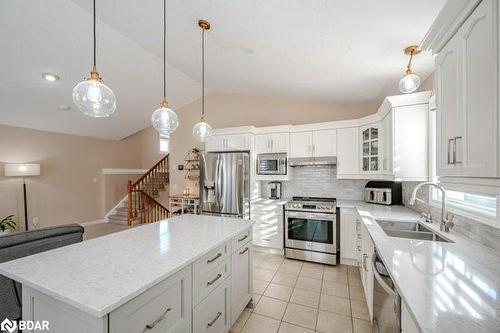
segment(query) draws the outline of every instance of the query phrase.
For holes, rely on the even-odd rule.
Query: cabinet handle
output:
[[[222,314],[223,313],[219,311],[215,317],[211,322],[207,324],[207,328],[213,326],[218,319],[219,319]]]
[[[209,286],[213,284],[219,279],[223,276],[222,275],[220,272],[215,278],[208,282],[207,281],[207,286]]]
[[[368,254],[363,254],[363,257],[362,266],[365,272],[366,271],[367,271],[366,263],[367,255]]]
[[[361,246],[357,246],[357,251],[361,251]]]
[[[218,253],[214,258],[207,260],[207,264],[209,264],[213,262],[218,259],[218,258],[222,256],[222,253]]]
[[[238,239],[238,242],[240,242],[248,238],[248,235],[243,236],[242,238]]]
[[[452,153],[452,149],[450,147],[451,145],[454,141],[454,139],[448,139],[448,145],[447,160],[447,164],[454,164],[453,157],[450,157]]]
[[[462,162],[461,160],[457,160],[457,140],[462,140],[462,137],[460,136],[458,136],[454,138],[453,158],[454,164],[461,164]]]
[[[242,255],[248,251],[249,249],[247,246],[245,249],[240,252],[239,251],[239,255]]]
[[[148,330],[149,330],[153,329],[156,325],[166,317],[172,310],[171,308],[168,308],[162,313],[163,314],[154,321],[151,324],[147,324],[145,328]]]
[[[271,149],[274,149],[274,141],[275,140],[271,139]]]

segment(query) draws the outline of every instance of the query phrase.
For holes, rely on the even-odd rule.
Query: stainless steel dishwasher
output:
[[[379,333],[401,333],[401,299],[394,284],[389,275],[381,259],[380,259],[375,252],[372,261],[374,276],[374,316],[377,322]]]

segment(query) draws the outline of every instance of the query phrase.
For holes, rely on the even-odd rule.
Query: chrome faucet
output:
[[[436,183],[432,182],[425,182],[418,184],[414,189],[410,201],[410,205],[415,205],[417,191],[423,186],[432,186],[436,188],[441,191],[442,195],[442,204],[441,213],[440,230],[442,231],[449,232],[454,225],[453,221],[453,216],[450,218],[448,218],[446,190],[440,185]]]

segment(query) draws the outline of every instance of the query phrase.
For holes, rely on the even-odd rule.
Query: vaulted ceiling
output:
[[[196,24],[198,18],[208,19],[213,27],[207,34],[206,72],[208,90],[215,92],[284,97],[334,102],[355,103],[377,99],[397,85],[408,59],[401,53],[405,45],[419,43],[446,0],[345,0],[341,1],[321,0],[168,0],[168,97],[172,106],[178,108],[199,98],[200,46],[200,31]],[[118,108],[115,114],[106,119],[91,119],[78,113],[72,105],[71,94],[72,87],[89,72],[92,58],[91,0],[17,0],[0,2],[0,62],[2,69],[0,80],[0,123],[57,132],[113,139],[123,138],[149,125],[150,115],[161,99],[162,0],[98,0],[98,68],[104,80],[116,92]],[[415,58],[414,70],[425,78],[433,71],[433,60],[430,54],[423,54]],[[42,72],[54,72],[62,78],[59,82],[51,83],[40,78]],[[58,109],[61,104],[72,106],[70,110]]]

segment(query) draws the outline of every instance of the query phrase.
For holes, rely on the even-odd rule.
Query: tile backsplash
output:
[[[309,166],[305,167],[300,167],[290,168],[290,180],[282,182],[282,197],[303,196],[328,197],[334,197],[338,199],[351,200],[363,200],[363,195],[364,187],[367,182],[366,180],[338,180],[336,177],[336,167],[330,166]],[[263,196],[267,195],[264,190],[268,189],[263,181]]]
[[[485,246],[500,252],[500,228],[496,228],[467,217],[456,214],[453,220],[455,224],[451,232],[458,232],[466,237],[478,242]],[[427,204],[429,195],[426,186],[418,192],[417,197],[423,200],[425,203],[417,201],[414,206],[409,205],[410,198],[414,188],[419,183],[415,182],[403,182],[403,203],[409,208],[419,212],[427,212],[428,208]],[[434,221],[440,221],[441,215],[441,209],[437,207],[431,207],[431,214]]]

